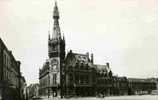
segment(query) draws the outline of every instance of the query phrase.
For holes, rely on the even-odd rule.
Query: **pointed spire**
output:
[[[54,20],[55,18],[59,18],[59,11],[58,10],[57,1],[55,1],[55,4],[53,14],[53,16]]]
[[[54,23],[53,32],[52,38],[55,39],[61,39],[61,35],[59,23],[58,18],[59,20],[59,13],[57,5],[57,2],[55,0],[55,4],[53,14]]]
[[[55,0],[55,6],[57,6],[57,1]]]

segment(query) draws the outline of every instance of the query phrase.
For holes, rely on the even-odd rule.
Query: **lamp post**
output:
[[[49,76],[50,72],[49,68],[50,70],[50,68],[48,66],[48,99],[50,94],[50,88],[49,90],[50,86],[50,74]]]

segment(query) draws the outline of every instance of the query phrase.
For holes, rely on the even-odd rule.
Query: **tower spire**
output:
[[[55,39],[61,39],[61,35],[59,23],[59,13],[57,3],[55,0],[55,4],[53,14],[54,24],[53,29],[53,33],[52,38]]]
[[[55,18],[59,19],[59,13],[57,3],[57,1],[55,1],[55,4],[53,14],[53,18]]]

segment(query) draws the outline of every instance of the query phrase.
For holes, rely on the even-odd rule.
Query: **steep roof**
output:
[[[153,81],[148,79],[142,78],[128,78],[128,81],[131,82],[155,82]]]
[[[97,71],[101,71],[110,72],[111,69],[110,68],[108,65],[104,65],[96,64],[94,65]]]
[[[89,61],[89,56],[85,54],[83,54],[73,53],[75,58],[78,62],[84,63],[88,63]]]
[[[78,53],[73,53],[70,49],[70,53],[69,51],[66,57],[66,63],[70,65],[71,66],[75,66],[77,64],[81,65],[80,64],[86,65],[87,64],[90,66],[92,66],[92,63],[90,61],[89,54],[88,53],[84,54]]]

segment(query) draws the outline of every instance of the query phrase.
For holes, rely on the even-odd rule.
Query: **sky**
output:
[[[158,77],[158,34],[158,0],[57,0],[59,10],[60,14],[60,26],[62,34],[64,34],[66,39],[66,51],[67,53],[70,49],[74,52],[83,53],[89,52],[94,54],[94,62],[97,64],[106,64],[106,62],[109,62],[114,75],[132,77],[141,78]],[[21,73],[26,77],[27,84],[34,83],[38,82],[39,69],[48,58],[48,31],[52,34],[53,21],[52,16],[53,14],[54,0],[0,0],[0,36],[7,46],[9,50],[12,50],[13,54],[17,60],[21,60]]]

